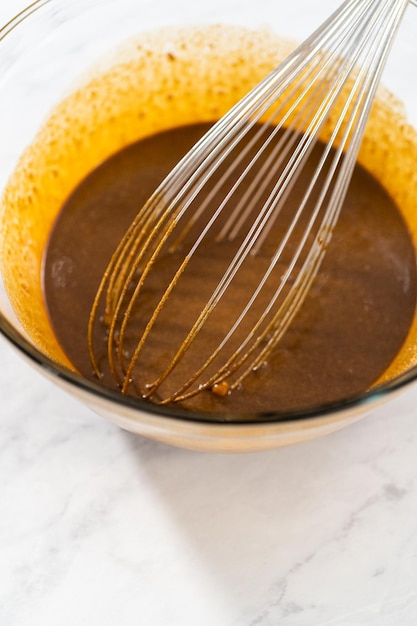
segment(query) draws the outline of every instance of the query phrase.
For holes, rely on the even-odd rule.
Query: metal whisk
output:
[[[416,0],[347,0],[330,18],[211,129],[176,166],[137,215],[114,254],[99,287],[89,321],[89,349],[96,376],[103,377],[103,363],[97,355],[95,332],[104,322],[108,327],[106,365],[124,393],[134,392],[160,403],[183,401],[208,388],[221,396],[238,387],[250,373],[262,367],[298,312],[316,276],[328,246],[346,194],[373,99],[391,45],[409,1]]]

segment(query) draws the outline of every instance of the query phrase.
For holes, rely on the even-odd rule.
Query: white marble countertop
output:
[[[99,418],[38,375],[0,337],[0,626],[132,626],[413,626],[417,621],[417,386],[357,424],[323,439],[267,453],[233,455],[192,453],[159,445],[123,431]],[[13,15],[24,2],[0,0],[0,22]]]

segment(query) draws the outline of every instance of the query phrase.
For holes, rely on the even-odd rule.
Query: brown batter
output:
[[[185,406],[204,411],[227,413],[277,412],[311,407],[348,398],[369,388],[388,367],[403,343],[413,318],[416,300],[416,273],[415,250],[406,226],[394,203],[378,182],[362,168],[357,166],[347,199],[319,276],[295,321],[265,366],[244,381],[242,388],[224,397],[205,392],[188,401]],[[55,224],[44,259],[44,290],[51,321],[58,339],[70,360],[83,375],[89,378],[93,376],[88,354],[86,334],[89,314],[98,283],[113,251],[138,209],[176,162],[207,128],[203,125],[193,125],[168,131],[138,142],[115,155],[90,174],[68,199]],[[135,376],[140,382],[152,379],[161,360],[165,358],[175,334],[179,335],[190,326],[190,310],[200,310],[212,286],[207,267],[216,275],[217,265],[224,262],[224,246],[208,241],[197,258],[180,298],[174,299],[165,320],[163,332],[144,354],[135,371]],[[95,341],[101,352],[100,365],[104,372],[103,384],[116,387],[106,365],[106,328],[103,324],[96,334]],[[191,372],[199,365],[199,353],[204,351],[208,337],[192,351],[184,367]],[[160,262],[154,275],[155,292],[174,260],[167,257]],[[226,302],[214,322],[221,328],[225,316],[233,315],[233,302]],[[142,307],[152,308],[154,297],[150,290]],[[137,326],[143,325],[143,314],[136,310]],[[254,263],[262,263],[267,251]],[[135,386],[130,386],[129,393],[135,394]],[[247,280],[254,280],[249,272]],[[175,376],[169,383],[176,384]]]
[[[168,28],[138,35],[89,71],[47,115],[44,124],[23,153],[0,201],[0,256],[2,278],[14,310],[29,338],[40,351],[69,370],[78,368],[88,378],[91,374],[84,341],[89,305],[108,257],[138,207],[175,160],[173,140],[180,155],[204,128],[198,125],[219,118],[287,55],[295,46],[267,29],[256,31],[226,24]],[[417,130],[408,123],[403,107],[392,95],[381,89],[375,101],[358,159],[379,183],[361,170],[356,173],[350,192],[348,209],[342,215],[320,278],[293,327],[265,369],[245,381],[244,388],[231,397],[219,398],[207,393],[198,398],[205,410],[238,411],[278,411],[346,397],[368,388],[375,381],[389,381],[417,364],[417,317],[415,309],[415,249],[417,245]],[[43,276],[44,256],[56,218],[74,190],[54,233],[46,264],[48,306],[55,325],[66,323],[69,335],[58,342],[45,306]],[[326,142],[338,115],[337,110],[320,137]],[[197,125],[186,134],[170,129]],[[149,140],[143,139],[166,131],[170,134]],[[401,214],[388,198],[382,187],[387,190]],[[188,306],[180,306],[179,320]],[[197,271],[197,285],[204,284]],[[158,148],[158,163],[152,156]],[[105,376],[106,384],[115,384]]]

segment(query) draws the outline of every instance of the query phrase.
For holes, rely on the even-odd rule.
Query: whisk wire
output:
[[[289,308],[290,316],[283,318],[282,322],[277,328],[274,336],[259,356],[258,361],[264,360],[279,340],[293,318],[304,299],[304,295],[308,292],[310,286],[316,275],[317,270],[324,255],[325,249],[330,240],[332,231],[337,221],[343,200],[353,167],[355,163],[360,144],[360,135],[355,133],[355,138],[348,156],[343,164],[335,191],[330,201],[320,229],[294,285],[298,285],[303,279],[303,288],[291,291],[296,296],[292,303],[290,297],[285,304]],[[373,75],[371,79],[363,83],[354,110],[352,114],[332,167],[322,191],[323,196],[327,191],[339,161],[343,153],[343,149],[357,117],[358,128],[364,125],[367,118],[367,108],[371,105],[373,98],[372,94],[378,83],[377,75]],[[380,64],[379,54],[375,54],[372,60]],[[392,27],[388,21],[386,31],[390,32]],[[240,382],[248,372],[244,372],[236,384]],[[382,54],[387,57],[388,50],[384,48]],[[348,109],[351,102],[347,102],[345,108]],[[398,19],[398,14],[393,16],[393,20]],[[362,106],[362,98],[367,101]]]
[[[193,256],[205,241],[226,208],[231,211],[215,237],[216,245],[242,237],[231,261],[185,336],[154,381],[138,388],[143,397],[153,397],[181,361],[234,281],[249,256],[257,255],[264,246],[287,201],[329,121],[336,119],[297,207],[265,270],[236,317],[207,356],[202,354],[201,364],[176,387],[157,400],[162,403],[185,400],[223,380],[230,380],[230,390],[238,387],[250,372],[259,368],[279,342],[303,303],[318,272],[339,216],[359,150],[365,126],[385,62],[407,5],[407,0],[347,0],[324,24],[213,127],[176,166],[140,211],[113,256],[100,284],[89,320],[88,339],[92,365],[99,376],[100,370],[95,356],[93,334],[101,299],[106,297],[105,318],[109,319],[108,360],[112,375],[126,394],[135,377],[135,370],[140,356],[162,310],[170,299]],[[195,226],[208,210],[207,219],[172,273],[133,350],[125,352],[125,341],[133,310],[154,266],[167,247],[170,253],[180,250]],[[272,277],[277,284],[257,319],[237,346],[209,373]],[[305,221],[283,273],[276,275],[278,266],[296,233],[302,217]],[[247,185],[230,210],[231,202],[243,183]],[[214,200],[227,184],[222,200],[213,208]],[[246,182],[256,164],[257,170],[250,181]],[[181,224],[173,243],[168,244]]]
[[[332,231],[336,223],[353,167],[355,163],[360,143],[360,135],[356,134],[348,155],[341,168],[340,174],[333,194],[328,203],[328,207],[317,235],[303,266],[300,271],[290,295],[279,310],[267,330],[276,325],[278,319],[281,320],[269,342],[251,366],[256,368],[267,356],[285,332],[303,301],[305,295],[308,291],[317,271],[331,237]],[[284,283],[287,280],[298,258],[300,252],[307,240],[307,236],[318,213],[317,209],[321,206],[330,186],[356,119],[359,112],[358,129],[367,118],[367,109],[372,102],[374,90],[378,83],[378,77],[366,75],[367,81],[362,81],[364,70],[359,73],[356,83],[361,86],[355,105],[330,170],[321,191],[321,196],[316,205],[316,209],[306,229],[299,248],[294,256],[292,266],[288,268],[287,275],[282,279]],[[333,143],[345,115],[348,111],[352,102],[355,90],[352,90],[346,103],[342,114],[330,140],[329,145]],[[372,62],[377,62],[378,67],[381,61],[379,53],[369,54]],[[317,169],[320,170],[329,151],[328,146]],[[246,370],[234,384],[238,385],[248,372]],[[386,33],[391,32],[392,24],[388,21],[386,25]],[[275,304],[276,296],[275,293],[268,308]],[[382,54],[386,57],[389,51],[384,47]],[[397,12],[393,17],[393,21],[399,18]],[[302,288],[296,288],[303,281]],[[363,97],[366,101],[362,107]],[[275,258],[271,264],[275,263]]]
[[[201,327],[207,317],[215,307],[219,299],[227,288],[245,258],[252,248],[253,243],[249,243],[249,239],[245,239],[239,251],[244,253],[242,259],[236,263],[232,262],[230,268],[235,267],[233,272],[230,276],[225,276],[223,280],[209,302],[202,312],[200,317],[190,332],[189,340],[185,340],[179,352],[173,359],[169,367],[160,378],[157,383],[149,386],[151,389],[155,389],[166,377],[170,373],[184,353],[192,339]],[[245,176],[247,172],[252,166],[254,162],[250,162],[242,174],[237,180],[210,221],[209,225],[205,227],[193,248],[187,256],[187,261],[194,253],[201,241],[203,241],[211,225],[215,220],[229,199],[236,187]],[[127,374],[127,379],[130,379],[129,373],[133,368],[146,338],[151,330],[156,319],[157,315],[153,315],[151,321],[147,326],[136,351]],[[172,281],[158,306],[156,307],[155,312],[159,312],[166,300],[186,264],[182,264]],[[282,177],[287,183],[291,180],[295,183],[295,172],[297,172],[297,166],[294,166],[294,176],[286,176],[285,170]],[[281,185],[281,179],[277,184],[277,188],[281,187],[281,191],[285,192],[285,187]],[[212,198],[212,194],[210,193],[204,203],[207,204]],[[304,135],[310,138],[312,144],[313,132]],[[317,112],[316,117],[321,118],[321,111]],[[265,219],[261,227],[264,228],[265,224]],[[139,294],[135,291],[134,298]],[[274,131],[270,137],[274,137],[275,129]],[[129,308],[128,312],[130,316],[131,309]],[[201,206],[197,211],[201,212]],[[269,208],[266,203],[265,209]],[[214,191],[217,193],[217,186]]]
[[[252,112],[250,108],[252,100],[256,102],[259,108],[258,93],[263,87],[264,83],[268,85],[269,82],[267,78],[256,88],[219,123],[195,147],[171,173],[164,182],[163,189],[164,207],[170,190],[171,178],[175,183],[175,187],[172,193],[179,190],[183,196],[199,174],[200,169],[196,168],[194,177],[190,177],[186,167],[187,160],[193,163],[197,157],[201,159],[209,155],[211,164],[217,157],[217,153],[212,151],[212,145],[210,139],[210,135],[214,136],[218,152],[223,149],[222,137],[220,135],[221,129],[224,125],[226,131],[225,140],[229,139],[231,131],[235,132],[237,125],[228,126],[228,118],[239,112],[241,125],[247,123]],[[127,241],[133,242],[130,253],[128,248],[122,248],[121,252],[126,255],[127,259],[124,266],[131,267],[130,261],[142,244],[142,238],[138,236],[137,227],[138,225],[142,234],[146,228],[145,216],[155,217],[161,204],[160,192],[162,190],[156,190],[155,194],[138,215],[137,220],[132,224],[131,231],[132,236],[127,235]],[[275,81],[279,79],[284,82],[284,70],[290,72],[292,68],[290,55],[285,66],[273,72],[274,84],[270,85],[264,98],[276,97],[276,88]],[[123,263],[123,257],[119,258],[113,276],[118,276],[118,284],[123,284],[126,279],[125,272],[120,273],[120,268]],[[348,13],[353,10],[348,0],[340,11],[339,20],[343,21]],[[113,296],[112,301],[116,301],[120,292],[116,291],[111,281],[107,292]],[[288,73],[282,92],[292,82],[294,77],[292,73]],[[314,47],[304,63],[304,67],[308,66],[310,54],[314,60],[317,50]],[[328,38],[334,36],[335,25],[330,23]],[[265,111],[261,109],[257,117],[251,121],[255,124]],[[315,37],[311,37],[306,43],[307,47],[312,45]],[[362,2],[362,10],[359,16],[359,20],[365,12]],[[298,53],[294,53],[293,64],[298,58]],[[170,205],[167,212],[168,215],[172,207]],[[326,44],[326,35],[322,42]],[[108,306],[111,310],[111,302]],[[300,71],[297,66],[296,71]]]
[[[287,232],[286,240],[284,240],[281,247],[269,269],[265,274],[263,279],[253,297],[244,311],[237,321],[235,325],[228,334],[219,347],[211,356],[201,369],[179,390],[178,395],[179,395],[205,370],[208,365],[218,353],[235,329],[236,324],[237,326],[246,313],[252,302],[268,277],[288,240],[299,214],[303,212],[306,203],[311,191],[315,184],[317,176],[311,181],[309,190],[308,190],[300,207],[297,215],[294,219],[291,230]],[[294,257],[292,263],[287,270],[287,275],[282,279],[281,286],[284,284],[294,268],[302,249],[306,242],[308,234],[318,214],[322,202],[327,192],[339,160],[343,149],[339,149],[338,155],[328,176],[326,184],[322,191],[321,198],[316,206],[316,210],[305,231],[304,236],[297,253]],[[170,365],[164,373],[150,388],[154,392],[157,387],[166,377],[182,356],[184,350],[186,350],[189,344],[194,337],[194,334],[200,326],[200,318],[197,322],[197,326],[193,328],[187,340],[183,343],[179,353],[175,356]],[[286,306],[290,311],[290,315],[284,316],[282,325],[280,325],[279,336],[281,336],[284,329],[298,309],[297,304],[303,301],[302,295],[307,289],[292,291],[298,296],[294,301],[296,305],[292,307],[289,299],[282,307]],[[317,169],[319,173],[330,151],[330,148],[333,142],[330,141]],[[306,269],[310,269],[310,277],[314,276],[312,261],[309,257],[306,263]],[[215,380],[219,381],[222,378],[218,377],[210,380],[202,385],[200,384],[199,389],[208,387]],[[337,137],[344,115],[342,115],[336,128],[333,134],[333,138]],[[278,289],[274,298],[265,312],[265,315],[275,302],[277,296],[282,289]],[[345,110],[349,109],[354,92],[353,89],[345,106]],[[246,252],[252,247],[245,241],[241,248]],[[268,351],[278,337],[276,332],[274,335],[274,341],[269,342]],[[235,351],[233,358],[236,358],[240,353],[243,343],[240,348]],[[317,254],[310,255],[316,258],[317,265],[321,255]],[[204,320],[208,310],[203,310],[202,315]],[[305,280],[305,286],[309,285],[312,280]],[[351,124],[345,134],[345,136],[349,135]],[[225,289],[230,283],[231,278],[228,278]],[[289,175],[285,180],[294,180]],[[252,368],[257,366],[257,361],[252,364]],[[261,357],[265,356],[266,350],[261,353]],[[295,172],[300,166],[295,164]],[[226,375],[230,375],[231,372],[229,368]],[[239,263],[233,269],[237,271]],[[304,276],[302,270],[298,276]],[[279,309],[279,316],[282,316],[282,311]],[[172,399],[177,398],[176,394],[173,394]],[[317,117],[321,118],[321,112],[319,112]],[[342,76],[341,83],[344,84],[344,79]],[[337,213],[336,209],[333,209],[334,215]],[[355,118],[355,112],[352,116],[352,120]],[[318,249],[323,250],[323,245]],[[316,249],[313,245],[312,252]],[[310,137],[309,131],[306,137]],[[216,300],[212,307],[216,306]],[[272,324],[276,323],[276,318]],[[230,366],[230,361],[226,364]],[[184,395],[180,397],[184,400]],[[219,373],[223,374],[222,369]],[[222,292],[219,293],[221,298]],[[260,232],[263,232],[263,227]],[[231,267],[234,267],[232,262]],[[268,330],[271,328],[268,325]],[[263,336],[258,339],[263,339]],[[247,352],[246,357],[249,356]],[[239,365],[242,364],[240,360]],[[357,60],[355,58],[353,62]]]

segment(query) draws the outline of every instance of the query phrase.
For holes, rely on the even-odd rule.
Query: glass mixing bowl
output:
[[[212,0],[198,3],[186,0],[89,0],[37,0],[0,30],[0,189],[4,189],[25,147],[29,145],[49,113],[73,88],[77,81],[121,43],[138,33],[169,25],[225,23],[272,30],[286,38],[301,41],[334,10],[334,0],[295,0],[291,3],[275,0],[240,1],[232,0]],[[41,350],[35,334],[43,333],[34,320],[33,333],[25,332],[11,303],[8,292],[0,282],[0,331],[33,366],[67,392],[77,397],[98,413],[130,431],[178,446],[203,450],[240,451],[266,449],[301,441],[331,432],[356,420],[390,398],[417,378],[416,360],[417,340],[409,342],[408,352],[415,355],[400,370],[369,391],[348,401],[289,414],[247,415],[233,422],[211,421],[202,415],[193,414],[178,407],[152,405],[147,402],[126,397],[88,381]],[[404,105],[409,123],[417,129],[417,9],[410,4],[385,70],[383,83]],[[32,241],[17,237],[18,254],[23,261],[33,254]],[[25,289],[32,276],[27,275],[17,289]],[[2,258],[2,272],[8,260]],[[417,226],[410,223],[410,228],[416,231]]]

